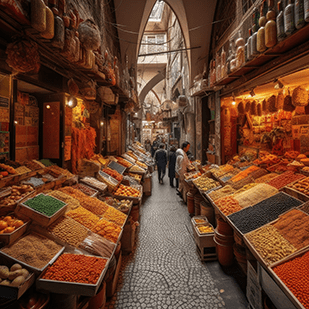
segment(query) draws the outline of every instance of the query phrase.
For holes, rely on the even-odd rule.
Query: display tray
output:
[[[306,309],[303,305],[298,299],[284,283],[274,271],[273,268],[284,263],[293,259],[301,256],[307,252],[309,251],[309,247],[306,248],[300,251],[296,252],[285,258],[269,266],[268,269],[271,275],[274,280],[284,293],[291,301],[296,307],[302,309]],[[306,279],[308,278],[303,278]]]
[[[100,192],[101,193],[105,193],[107,190],[107,185],[103,182],[102,182],[95,178],[91,177],[85,177],[81,179],[80,178],[80,183],[82,183]],[[89,182],[88,180],[89,178]]]
[[[23,262],[19,260],[14,258],[0,250],[0,258],[3,257],[10,259],[16,263],[17,263],[26,268],[37,275],[43,272],[47,266],[53,263],[62,253],[65,249],[64,245],[58,252],[45,266],[41,268],[37,268]]]
[[[103,280],[109,264],[108,261],[109,259],[102,257],[96,257],[101,259],[108,260],[96,284],[89,284],[73,282],[60,281],[56,281],[52,280],[42,279],[47,269],[46,268],[36,281],[36,288],[39,290],[45,290],[53,293],[66,294],[70,294],[86,296],[90,297],[95,296]]]
[[[31,287],[35,280],[35,276],[28,267],[24,267],[30,272],[28,276],[23,284],[17,287],[10,286],[0,285],[0,297],[3,298],[9,299],[13,299],[17,300]],[[10,258],[6,256],[0,256],[0,265],[5,265],[9,267],[9,268],[16,262]]]
[[[78,184],[77,184],[71,187],[79,190],[81,191],[81,192],[91,197],[96,197],[99,191],[85,184],[80,183]]]
[[[196,243],[200,248],[207,247],[215,247],[216,245],[214,241],[214,233],[215,232],[211,233],[200,234],[198,229],[196,225],[193,229],[194,238]]]
[[[127,168],[122,165],[116,162],[112,161],[108,164],[108,167],[114,170],[123,175],[123,174],[126,169]]]
[[[19,203],[16,208],[15,210],[15,214],[25,216],[36,222],[40,225],[45,227],[50,225],[66,212],[67,204],[66,204],[62,201],[54,197],[53,198],[59,201],[65,205],[62,207],[56,212],[51,216],[44,215],[44,214],[33,209],[23,203]]]
[[[130,163],[135,164],[136,160],[130,156],[126,154],[122,154],[121,157],[125,159],[130,162]]]
[[[36,175],[37,171],[32,171],[22,174],[15,174],[4,177],[0,179],[0,188],[2,188],[6,186],[15,184],[23,180]]]
[[[304,202],[305,202],[309,201],[309,196],[299,191],[294,189],[287,186],[283,187],[280,191],[282,191],[290,195],[291,196],[296,198]]]
[[[138,191],[139,189],[140,195],[139,197],[134,197],[118,195],[113,194],[112,196],[117,199],[121,200],[126,199],[134,202],[132,203],[134,204],[139,203],[141,201],[143,194],[143,188],[141,185],[138,189],[137,187]]]
[[[300,173],[306,176],[307,177],[309,177],[309,171],[306,171],[302,169],[301,168]]]
[[[191,220],[192,226],[194,227],[196,225],[201,224],[205,224],[209,223],[207,217],[205,216],[194,216]],[[202,222],[200,222],[196,220],[200,220]]]
[[[30,221],[28,221],[23,223],[23,225],[16,229],[11,233],[1,233],[0,236],[0,243],[4,246],[12,244],[15,240],[22,236],[27,230],[28,227],[30,223]],[[9,213],[8,215],[10,215]]]
[[[145,170],[141,167],[137,165],[134,166],[138,166],[141,170],[132,170],[132,167],[130,168],[128,172],[130,173],[134,173],[139,175],[143,175],[146,174],[147,171]]]

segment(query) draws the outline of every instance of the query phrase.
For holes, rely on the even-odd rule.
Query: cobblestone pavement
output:
[[[224,291],[214,281],[206,263],[201,262],[196,252],[196,246],[192,234],[190,219],[186,206],[175,190],[169,186],[169,179],[165,177],[163,185],[158,183],[155,172],[152,179],[152,195],[146,198],[141,208],[140,223],[137,246],[133,256],[127,262],[125,267],[121,272],[121,278],[117,293],[106,308],[130,308],[134,309],[143,308],[175,308],[180,309],[201,308],[205,309],[230,308],[240,309],[247,308],[244,295],[238,291],[240,297],[233,300],[233,307],[226,305],[223,295]]]

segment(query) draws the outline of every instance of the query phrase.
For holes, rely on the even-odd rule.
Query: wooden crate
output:
[[[203,262],[217,260],[216,247],[202,247],[196,246],[196,250],[198,254],[201,261]]]
[[[282,188],[282,191],[290,195],[291,196],[296,198],[304,202],[305,202],[309,201],[309,196],[294,189],[287,186],[286,186]]]
[[[15,213],[22,216],[27,217],[36,222],[40,225],[46,227],[53,223],[55,221],[60,217],[65,214],[67,206],[67,204],[66,204],[50,217],[33,209],[29,207],[23,203],[19,203],[21,204],[18,204],[15,210]],[[64,203],[63,201],[60,202]]]

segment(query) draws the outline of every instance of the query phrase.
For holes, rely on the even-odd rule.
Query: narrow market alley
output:
[[[141,208],[140,223],[136,249],[122,271],[116,294],[107,304],[107,308],[178,308],[205,308],[214,309],[218,308],[239,309],[248,308],[248,304],[243,290],[237,282],[235,278],[244,276],[235,264],[224,272],[218,261],[208,262],[201,262],[196,251],[196,247],[193,237],[189,214],[186,205],[176,193],[175,189],[169,186],[169,180],[166,175],[163,185],[158,183],[156,171],[152,179],[152,195],[145,198]]]

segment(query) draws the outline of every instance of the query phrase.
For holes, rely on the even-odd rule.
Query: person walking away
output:
[[[186,199],[187,187],[185,183],[184,176],[184,175],[187,171],[187,169],[190,164],[190,162],[187,156],[186,152],[188,151],[190,147],[190,143],[188,142],[184,142],[181,147],[176,152],[177,157],[176,160],[175,171],[177,176],[176,176],[179,180],[179,186],[178,193],[184,200],[186,203]]]
[[[168,171],[168,175],[170,182],[170,186],[173,187],[174,187],[175,170],[176,160],[176,150],[175,146],[173,146],[170,148],[169,159]],[[176,178],[176,186],[178,189],[178,178]]]
[[[159,140],[157,136],[155,140],[154,140],[152,145],[151,146],[151,152],[153,158],[156,151],[157,150],[159,145]]]
[[[159,147],[159,149],[155,152],[154,157],[156,164],[157,164],[158,176],[159,183],[162,183],[163,185],[163,179],[165,175],[167,162],[167,153],[165,149],[163,144],[162,143]]]

